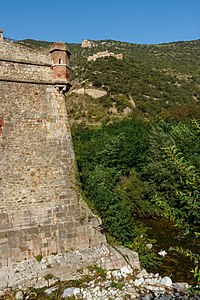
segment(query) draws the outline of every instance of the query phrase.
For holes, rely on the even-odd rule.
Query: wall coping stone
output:
[[[41,80],[30,80],[16,79],[12,79],[9,77],[3,77],[5,78],[0,77],[0,81],[13,82],[19,83],[36,84],[53,85],[67,85],[71,86],[71,85],[69,81],[54,80],[52,81],[53,80],[48,81],[47,79],[47,81]]]
[[[0,57],[0,61],[12,62],[22,64],[34,65],[39,66],[45,66],[52,67],[52,65],[53,64],[49,63],[36,62],[24,60],[18,59],[12,59],[4,58]]]

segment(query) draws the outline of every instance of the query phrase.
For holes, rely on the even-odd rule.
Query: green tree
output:
[[[192,230],[198,232],[200,223],[200,193],[199,164],[200,152],[199,145],[200,145],[199,124],[197,121],[192,124],[180,122],[178,123],[164,123],[164,126],[158,128],[159,130],[154,131],[153,139],[151,139],[151,147],[150,152],[152,155],[149,160],[149,163],[143,175],[147,176],[147,190],[150,191],[151,198],[160,208],[160,212],[162,216],[169,217],[173,219],[187,231]]]

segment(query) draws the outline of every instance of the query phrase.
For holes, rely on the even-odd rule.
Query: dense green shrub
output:
[[[195,167],[197,175],[200,168],[199,158],[200,156],[200,140],[198,126],[187,122],[178,122],[167,120],[149,124],[137,119],[129,119],[105,126],[101,129],[90,130],[85,128],[74,132],[74,139],[77,162],[80,174],[80,178],[85,195],[94,205],[97,211],[102,218],[104,223],[105,229],[118,240],[122,242],[130,240],[134,235],[132,228],[134,217],[161,215],[177,220],[180,224],[180,220],[185,220],[185,223],[199,224],[199,210],[198,201],[199,193],[196,186],[188,186],[188,178],[184,178],[183,167],[178,169],[174,162],[179,158],[186,161],[191,170]],[[187,202],[190,199],[194,199],[191,203]]]
[[[131,185],[135,179],[135,188],[137,181],[133,168],[136,167],[139,171],[145,157],[145,152],[148,146],[148,125],[140,120],[135,119],[131,119],[105,126],[101,129],[90,130],[86,128],[74,131],[74,143],[82,188],[89,201],[92,202],[102,219],[106,231],[117,240],[123,243],[130,240],[135,236],[133,213],[139,211],[144,214],[148,214],[147,207],[143,202],[142,195],[139,195],[140,191],[137,192],[132,190]],[[132,194],[135,194],[135,199],[130,200]]]

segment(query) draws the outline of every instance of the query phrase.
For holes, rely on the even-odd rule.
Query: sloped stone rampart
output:
[[[0,138],[1,151],[0,153],[1,171],[0,234],[0,253],[2,262],[7,263],[6,258],[21,259],[39,254],[48,255],[52,252],[59,252],[65,249],[90,247],[94,242],[89,236],[88,225],[82,225],[84,215],[81,213],[74,181],[74,155],[69,126],[67,124],[67,118],[63,96],[57,92],[53,86],[18,83],[0,82],[1,117],[4,121],[3,129]],[[102,236],[98,231],[97,235]]]
[[[126,265],[127,263],[119,253],[109,254],[110,250],[100,229],[100,220],[95,216],[91,212],[81,200],[76,187],[75,174],[75,158],[63,91],[67,90],[68,78],[54,78],[56,73],[52,67],[51,57],[31,50],[16,43],[0,42],[0,289],[9,286],[25,283],[31,284],[33,279],[42,278],[48,268],[39,262],[35,270],[34,264],[42,257],[42,261],[53,265],[52,272],[57,275],[67,274],[73,259],[73,269],[96,262],[110,268]],[[54,261],[52,255],[59,259]]]
[[[50,255],[46,257],[41,257],[40,262],[35,258],[24,260],[20,262],[13,263],[9,261],[7,266],[1,268],[1,273],[0,290],[6,287],[31,287],[29,286],[41,287],[46,285],[45,276],[47,274],[51,274],[52,278],[51,283],[56,282],[58,277],[62,282],[68,279],[80,277],[80,271],[89,266],[97,265],[102,267],[107,270],[120,269],[124,267],[125,265],[129,267],[122,256],[117,251],[111,247],[106,245],[101,245],[99,246],[91,247],[86,249],[70,250],[62,253]],[[140,267],[137,253],[129,251],[130,253],[130,260],[134,258],[134,263],[132,266],[136,272],[140,272]]]
[[[106,243],[105,237],[98,229],[99,222],[80,202],[76,188],[75,179],[75,160],[71,136],[63,94],[54,85],[54,80],[50,57],[45,58],[20,46],[10,43],[0,43],[0,158],[0,281],[2,274],[1,269],[6,268],[16,262],[31,259],[38,255],[46,257],[54,253],[59,253],[73,249],[85,249]],[[22,59],[22,64],[18,61]],[[23,62],[27,58],[27,63]],[[46,65],[41,65],[41,61]]]

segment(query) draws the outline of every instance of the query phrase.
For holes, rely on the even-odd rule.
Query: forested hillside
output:
[[[183,42],[159,45],[141,45],[110,41],[103,41],[95,42],[92,48],[81,48],[76,45],[70,45],[72,50],[72,79],[76,79],[80,83],[85,86],[91,84],[95,87],[104,89],[108,92],[108,96],[100,99],[97,104],[89,99],[83,101],[86,107],[85,112],[82,106],[82,115],[77,116],[75,111],[77,104],[77,99],[71,96],[69,100],[76,106],[69,110],[70,115],[78,119],[82,118],[86,121],[92,122],[99,119],[107,122],[110,119],[116,118],[116,114],[121,116],[132,113],[140,114],[148,119],[157,117],[164,114],[167,114],[178,118],[181,114],[199,116],[200,84],[200,40],[191,42]],[[121,61],[112,57],[105,59],[98,59],[95,61],[87,61],[87,57],[94,53],[107,50],[116,54],[121,52],[124,57]],[[114,107],[118,110],[113,113],[112,107]]]
[[[140,115],[146,119],[159,118],[165,116],[169,116],[176,119],[180,119],[183,117],[200,117],[200,111],[199,105],[200,97],[200,40],[185,42],[180,42],[156,45],[141,45],[109,40],[103,41],[92,41],[92,48],[83,48],[78,44],[67,44],[72,54],[71,59],[71,78],[73,85],[72,90],[76,88],[96,88],[107,91],[107,96],[95,99],[86,94],[82,95],[74,93],[70,93],[66,98],[68,109],[68,113],[72,123],[98,124],[105,123],[130,115]],[[115,54],[122,53],[124,58],[120,61],[113,57],[97,59],[96,61],[87,61],[88,57],[98,52],[107,51]],[[23,42],[25,45],[42,49],[49,47],[50,43],[38,41],[27,40]]]

